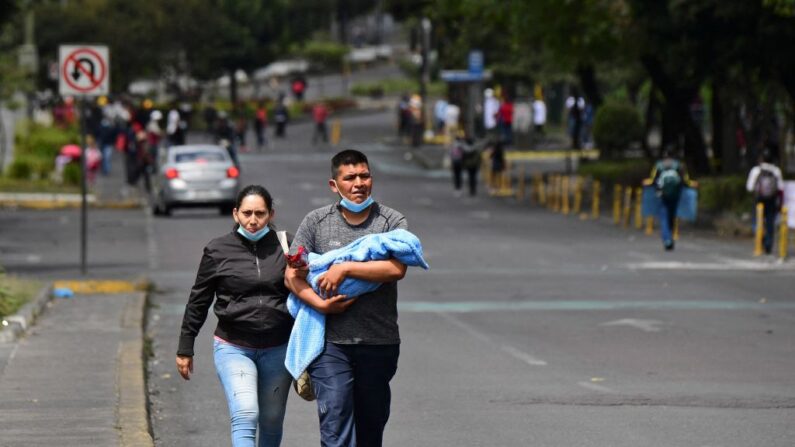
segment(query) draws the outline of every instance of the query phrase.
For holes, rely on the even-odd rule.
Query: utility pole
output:
[[[430,81],[430,65],[429,56],[430,48],[431,20],[424,16],[421,21],[421,62],[420,85],[420,95],[422,103],[422,117],[423,133],[425,129],[428,121],[428,108],[427,87]]]

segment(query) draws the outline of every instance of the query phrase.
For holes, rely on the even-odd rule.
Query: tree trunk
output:
[[[238,98],[237,85],[236,72],[235,68],[229,70],[230,82],[229,86],[230,90],[230,100],[233,107],[237,104]]]
[[[692,118],[690,104],[698,90],[699,81],[689,80],[677,82],[665,72],[662,64],[657,58],[648,55],[641,58],[641,62],[655,84],[659,88],[665,99],[663,122],[663,148],[671,146],[683,149],[685,159],[691,172],[701,175],[708,174],[710,170],[705,143],[702,132]]]
[[[584,95],[590,101],[595,111],[602,104],[603,99],[599,90],[594,66],[589,64],[582,64],[577,67],[577,72]]]
[[[734,103],[728,90],[721,82],[716,80],[713,83],[712,113],[713,131],[713,152],[720,160],[721,172],[724,174],[739,173],[741,170],[739,149],[737,146],[737,118],[734,107]]]

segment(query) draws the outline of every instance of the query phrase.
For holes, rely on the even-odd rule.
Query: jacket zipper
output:
[[[258,277],[258,281],[261,286],[261,272],[259,260],[257,250],[257,245],[253,243],[253,252],[255,259],[255,263],[257,267]],[[262,293],[261,293],[258,299],[259,305],[261,308],[262,306]]]

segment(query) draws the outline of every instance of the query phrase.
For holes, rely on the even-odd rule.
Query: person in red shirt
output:
[[[323,102],[319,102],[314,105],[312,112],[313,120],[315,123],[315,129],[312,138],[312,144],[315,145],[318,139],[322,139],[323,144],[328,142],[326,121],[328,116],[328,109]]]
[[[510,97],[506,96],[499,108],[497,114],[497,118],[501,133],[502,142],[506,145],[510,145],[512,142],[512,128],[514,108],[513,103]]]

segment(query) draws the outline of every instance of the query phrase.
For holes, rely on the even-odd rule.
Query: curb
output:
[[[52,285],[48,285],[41,288],[35,297],[30,301],[21,307],[14,315],[8,316],[3,319],[3,326],[0,330],[0,343],[7,343],[16,341],[34,324],[36,319],[43,311],[46,306],[52,298]]]
[[[125,307],[121,323],[125,339],[119,348],[116,366],[116,383],[118,392],[117,423],[120,433],[120,445],[124,447],[153,447],[154,445],[149,423],[144,360],[144,340],[143,323],[148,295],[144,292],[138,292],[135,299]]]

